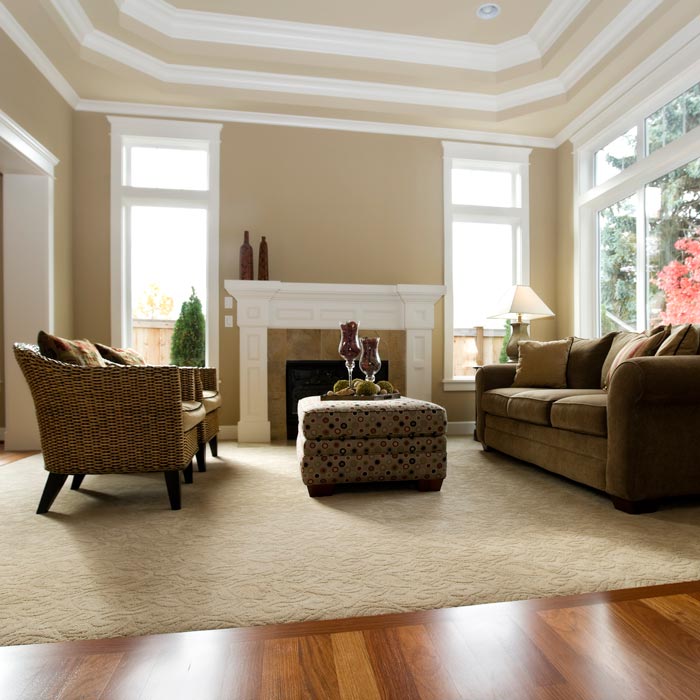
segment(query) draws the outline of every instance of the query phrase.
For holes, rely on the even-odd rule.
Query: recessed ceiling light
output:
[[[499,15],[501,11],[501,9],[499,5],[495,3],[486,3],[479,6],[476,12],[477,16],[481,19],[488,20],[493,19]]]

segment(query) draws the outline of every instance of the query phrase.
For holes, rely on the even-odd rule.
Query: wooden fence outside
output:
[[[132,324],[132,345],[145,359],[147,364],[160,365],[170,364],[170,355],[171,341],[175,324],[175,320],[167,320],[133,319]]]

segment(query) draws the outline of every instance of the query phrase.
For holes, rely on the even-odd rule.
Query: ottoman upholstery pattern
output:
[[[442,407],[428,402],[405,398],[382,401],[322,401],[316,397],[308,397],[299,402],[298,410],[300,427],[297,443],[297,454],[300,462],[302,478],[311,495],[330,495],[334,484],[387,481],[419,481],[419,487],[437,491],[446,475],[446,414]]]

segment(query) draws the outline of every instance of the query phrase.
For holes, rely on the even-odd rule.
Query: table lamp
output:
[[[551,317],[555,315],[552,311],[537,295],[529,286],[521,285],[514,285],[501,297],[495,307],[496,311],[488,317],[495,318],[514,319],[511,323],[512,334],[506,348],[506,353],[510,362],[516,362],[518,358],[518,341],[529,339],[528,328],[528,321],[532,319]]]

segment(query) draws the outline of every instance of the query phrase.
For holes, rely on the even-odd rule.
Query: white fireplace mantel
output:
[[[406,395],[430,401],[432,390],[432,330],[434,326],[434,305],[446,293],[443,285],[378,285],[287,283],[277,281],[227,280],[223,283],[227,293],[237,300],[237,324],[240,329],[240,420],[238,424],[238,442],[270,442],[267,400],[267,329],[339,329],[339,323],[352,319],[360,322],[360,329],[406,330]]]

